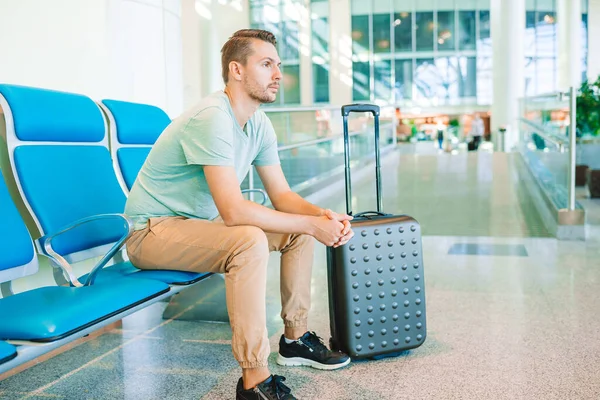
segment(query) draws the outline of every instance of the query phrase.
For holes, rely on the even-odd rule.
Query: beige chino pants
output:
[[[309,235],[267,233],[255,226],[240,226],[228,227],[219,219],[211,221],[178,217],[151,218],[146,228],[134,232],[126,242],[128,255],[132,263],[140,269],[168,269],[185,271],[225,273],[226,299],[232,333],[232,348],[234,356],[242,368],[253,368],[266,366],[270,350],[266,325],[266,282],[269,251],[281,251],[281,295],[282,307],[281,316],[286,327],[307,328],[307,315],[310,308],[310,290],[313,259],[314,239]]]

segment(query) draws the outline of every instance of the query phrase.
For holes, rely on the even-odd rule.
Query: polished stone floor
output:
[[[392,213],[407,213],[419,219],[423,232],[428,337],[422,346],[394,358],[353,363],[341,370],[328,372],[303,368],[283,368],[274,364],[281,327],[279,316],[279,288],[278,255],[272,254],[268,284],[267,310],[272,349],[272,372],[286,376],[287,382],[299,399],[600,399],[600,238],[596,219],[588,219],[590,234],[586,242],[561,242],[549,237],[533,208],[522,195],[512,154],[471,154],[393,155],[384,162],[385,210]],[[229,325],[161,319],[165,303],[158,303],[124,320],[123,327],[71,350],[0,383],[0,399],[234,399],[234,387],[240,373],[230,351]],[[313,278],[313,302],[309,327],[328,339],[329,331],[325,247],[317,245]],[[355,182],[353,204],[357,211],[371,209],[374,204],[373,179]],[[333,186],[329,197],[321,200],[324,206],[343,210],[343,193]],[[586,199],[591,207],[600,210],[596,201]],[[18,289],[31,283],[19,282]]]

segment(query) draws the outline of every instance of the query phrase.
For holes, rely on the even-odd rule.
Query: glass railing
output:
[[[279,149],[279,155],[283,171],[292,189],[297,192],[319,188],[320,184],[337,175],[343,180],[344,158],[344,147],[341,112],[337,109],[329,108],[331,117],[326,134],[321,134],[319,123],[315,118],[315,109],[298,109],[278,111],[271,109],[267,113],[278,133]],[[375,154],[374,145],[374,120],[372,115],[367,113],[351,113],[349,120],[351,166],[358,166],[374,159]],[[383,117],[380,121],[380,151],[384,153],[396,147],[396,137],[393,122]],[[258,188],[263,189],[263,185],[254,169],[252,174],[243,183],[241,188]]]
[[[521,112],[518,148],[530,170],[547,197],[557,210],[566,209],[581,208],[574,200],[574,182],[570,175],[575,166],[571,163],[570,141],[569,135],[570,127],[570,94],[556,93],[522,99],[520,104]]]
[[[321,107],[266,107],[262,109],[271,121],[277,135],[279,146],[286,146],[314,141],[314,140],[334,138],[342,135],[342,122],[341,107],[323,106]],[[348,118],[349,131],[354,132],[364,130],[373,125],[373,118],[369,114],[351,113]],[[394,112],[394,107],[383,107],[381,111],[380,120],[381,125],[393,122]]]

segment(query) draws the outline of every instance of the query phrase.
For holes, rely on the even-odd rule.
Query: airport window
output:
[[[329,102],[329,70],[323,65],[317,64],[313,64],[314,95],[314,103],[324,103]]]
[[[300,104],[300,91],[299,64],[300,60],[299,21],[301,14],[301,8],[305,6],[303,0],[252,0],[250,4],[250,24],[252,28],[268,30],[276,36],[278,53],[282,61],[282,68],[283,80],[274,105],[295,104]]]
[[[415,25],[416,35],[416,51],[434,51],[434,28],[435,26],[433,18],[434,12],[417,12],[416,15]]]
[[[447,50],[455,50],[455,40],[454,17],[455,13],[452,11],[438,11],[437,16],[437,44],[438,50],[442,51]]]
[[[459,15],[459,26],[458,30],[459,36],[459,50],[476,50],[476,11],[461,11],[457,14]]]
[[[394,38],[395,44],[394,48],[396,52],[412,52],[412,42],[413,44],[412,35],[412,12],[401,12],[399,13],[395,13],[393,22],[394,28]]]
[[[370,69],[369,62],[353,62],[353,99],[357,101],[370,101]]]
[[[282,103],[287,104],[300,104],[300,76],[299,65],[284,65],[282,69],[283,79],[283,95],[284,97]]]
[[[368,15],[353,15],[352,18],[352,33],[351,31],[353,46],[353,55],[361,55],[368,54],[370,50],[370,40],[369,17]]]
[[[413,59],[405,59],[403,60],[395,60],[395,72],[394,95],[396,101],[408,100],[412,100],[413,74]]]
[[[349,0],[351,8],[351,31],[353,79],[353,100],[414,105],[434,99],[440,104],[460,104],[461,99],[475,99],[480,104],[492,104],[492,46],[490,8],[491,0]],[[526,5],[524,42],[525,88],[527,96],[556,90],[558,82],[558,55],[557,4],[555,0],[527,0]],[[303,4],[302,0],[263,0],[250,2],[252,23],[272,30],[283,38],[279,49],[285,68],[291,68],[279,100],[287,104],[300,100],[294,85],[300,84],[298,75],[300,51],[299,16],[290,12],[294,5]],[[330,21],[328,0],[310,0],[313,102],[329,102],[330,65],[329,52]],[[587,71],[587,0],[582,0],[582,66],[584,79]],[[287,90],[293,91],[291,96],[285,95]]]
[[[313,103],[325,103],[329,102],[329,77],[330,69],[329,46],[330,27],[329,24],[329,0],[311,0],[311,34],[312,38],[311,43],[313,74]]]
[[[375,53],[389,53],[391,50],[391,26],[392,22],[390,12],[385,14],[377,14],[373,15],[373,45]]]
[[[391,60],[382,60],[374,63],[374,90],[375,98],[381,101],[390,102],[392,101],[392,75]]]

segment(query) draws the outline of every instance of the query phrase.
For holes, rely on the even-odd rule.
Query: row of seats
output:
[[[12,85],[0,84],[0,103],[3,113],[7,154],[1,155],[0,204],[0,280],[3,296],[0,300],[0,374],[100,328],[206,278],[212,274],[163,270],[143,271],[134,267],[123,254],[123,244],[133,228],[132,221],[123,213],[126,197],[151,147],[170,120],[164,111],[152,106],[105,99],[98,103],[83,95]],[[32,275],[38,271],[40,255],[50,258],[58,284],[12,294],[11,280]],[[99,257],[100,261],[86,274],[77,277],[71,263]],[[30,233],[24,220],[32,220],[38,232]]]

